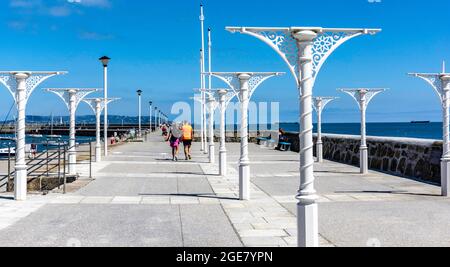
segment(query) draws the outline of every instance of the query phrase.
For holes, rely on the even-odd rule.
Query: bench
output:
[[[267,143],[267,147],[270,148],[271,148],[275,149],[277,146],[278,141],[271,139],[272,140],[268,140]]]
[[[256,138],[258,146],[259,145],[266,145],[269,140],[270,142],[271,138],[272,137],[259,137],[257,138]]]
[[[291,149],[292,144],[287,142],[280,142],[279,144],[281,152],[282,151],[290,151]]]

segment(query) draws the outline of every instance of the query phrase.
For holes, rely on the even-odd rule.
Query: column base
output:
[[[308,248],[309,247],[314,248],[319,246],[319,238],[318,215],[318,206],[316,203],[310,204],[300,203],[297,205],[298,217],[298,247]]]
[[[241,164],[239,167],[239,175],[240,193],[239,191],[240,200],[246,200],[246,201],[250,200],[250,194],[251,196],[250,189],[250,166],[247,164]]]
[[[360,172],[365,175],[369,173],[368,158],[368,148],[366,147],[361,147],[360,150]]]
[[[324,159],[323,161],[323,143],[317,143],[316,145],[317,161],[319,163],[323,163]]]
[[[209,145],[209,163],[211,164],[215,164],[215,145]]]
[[[95,157],[95,161],[98,163],[101,162],[102,155],[101,154],[101,147],[96,147]]]
[[[69,160],[68,173],[71,175],[76,175],[77,173],[77,165],[76,167],[77,161],[77,157],[76,153],[69,153]]]
[[[220,151],[219,154],[219,172],[220,176],[227,176],[227,152],[225,151]]]
[[[441,159],[441,180],[442,196],[447,197],[449,197],[450,191],[450,158],[445,158]]]
[[[27,199],[27,185],[28,181],[27,172],[27,166],[25,165],[17,165],[16,167],[15,165],[16,174],[15,172],[14,186],[14,190],[15,200],[18,201],[26,201]]]

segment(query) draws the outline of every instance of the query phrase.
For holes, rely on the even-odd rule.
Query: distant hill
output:
[[[109,117],[109,123],[112,124],[138,124],[138,117],[112,115],[111,115]],[[50,124],[52,119],[51,116],[26,116],[26,120],[28,124]],[[96,120],[95,116],[91,115],[84,116],[77,116],[76,119],[78,124],[95,124]],[[54,116],[53,121],[55,125],[62,123],[67,125],[69,122],[69,116]],[[149,116],[142,116],[142,123],[150,123]],[[4,123],[8,124],[14,123],[14,121],[10,120]],[[155,120],[154,116],[151,120]],[[5,122],[0,122],[1,125]],[[102,123],[103,121],[103,115],[102,117]]]

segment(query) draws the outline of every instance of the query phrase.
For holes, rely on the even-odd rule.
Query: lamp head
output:
[[[143,92],[142,90],[137,90],[138,97],[139,96],[141,96]]]
[[[104,56],[100,58],[99,59],[105,68],[106,67],[107,67],[111,59],[112,58],[106,57],[108,56]]]

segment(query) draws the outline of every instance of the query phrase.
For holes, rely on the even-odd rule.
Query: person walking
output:
[[[169,141],[172,149],[172,153],[173,161],[178,161],[178,159],[179,147],[182,135],[181,131],[179,126],[175,123],[176,124],[173,124],[167,137],[166,141]]]
[[[182,128],[183,141],[185,157],[186,157],[186,160],[192,160],[191,151],[193,138],[194,134],[193,127],[187,122],[185,122]]]

